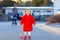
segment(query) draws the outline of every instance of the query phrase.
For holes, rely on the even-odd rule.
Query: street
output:
[[[60,25],[58,24],[47,24],[44,22],[40,22],[42,23],[37,22],[37,23],[34,27],[32,33],[32,40],[60,40]],[[12,25],[11,22],[0,22],[0,40],[19,40],[19,38],[21,30],[22,27],[19,25],[19,21],[17,25]]]

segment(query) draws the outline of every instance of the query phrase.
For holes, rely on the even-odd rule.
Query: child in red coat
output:
[[[28,33],[28,39],[31,39],[31,32],[33,29],[32,24],[36,25],[34,24],[36,23],[34,18],[31,14],[31,11],[28,9],[26,9],[25,12],[25,14],[22,18],[20,22],[21,26],[23,23],[23,27],[24,35],[24,40],[26,40],[26,36],[27,38],[26,34]]]

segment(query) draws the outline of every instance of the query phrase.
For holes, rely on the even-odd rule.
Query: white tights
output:
[[[28,36],[31,36],[31,32],[24,32],[24,36],[26,36],[28,33]]]

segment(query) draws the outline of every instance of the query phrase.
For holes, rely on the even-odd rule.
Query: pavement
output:
[[[32,34],[32,36],[31,40],[60,40],[60,24],[46,24],[46,22],[37,22],[36,25],[33,25],[33,30],[31,36]],[[19,37],[22,30],[20,29],[23,28],[20,24],[19,26],[19,21],[17,25],[12,25],[12,22],[10,21],[8,22],[0,22],[0,40],[20,40]],[[23,31],[22,34],[23,36]]]

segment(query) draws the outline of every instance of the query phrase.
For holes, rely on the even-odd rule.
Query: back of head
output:
[[[24,12],[25,15],[30,15],[31,13],[30,9],[25,9]]]

